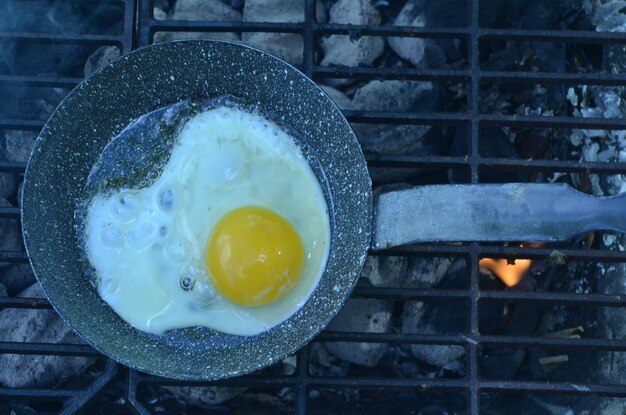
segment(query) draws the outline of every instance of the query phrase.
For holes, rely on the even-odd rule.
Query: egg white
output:
[[[121,189],[110,194],[95,196],[88,206],[86,233],[86,253],[99,278],[98,293],[123,319],[138,329],[150,333],[161,334],[167,330],[195,326],[203,326],[225,333],[249,336],[258,334],[286,320],[302,307],[317,285],[325,267],[330,243],[330,230],[327,207],[322,190],[311,168],[292,138],[275,124],[263,117],[236,108],[221,107],[196,114],[185,125],[159,178],[150,186],[140,189]],[[269,305],[258,307],[242,307],[224,298],[214,288],[207,273],[204,257],[207,242],[214,226],[228,212],[243,206],[258,206],[270,209],[287,219],[301,238],[305,253],[305,265],[298,282],[285,297]],[[196,283],[191,290],[182,290],[180,282],[182,276],[191,276]]]

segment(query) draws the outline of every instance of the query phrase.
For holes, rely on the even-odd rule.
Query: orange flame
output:
[[[524,278],[532,263],[532,261],[528,259],[518,259],[513,262],[515,263],[510,263],[505,259],[484,258],[479,261],[479,265],[489,270],[498,277],[509,287],[515,286]]]

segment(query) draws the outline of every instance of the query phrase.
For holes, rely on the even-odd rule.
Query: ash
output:
[[[307,410],[325,413],[361,413],[466,414],[466,391],[428,389],[428,382],[443,379],[464,380],[468,375],[468,345],[442,344],[315,341],[309,345],[307,367],[299,369],[295,355],[260,373],[269,376],[289,376],[305,371],[308,378],[356,378],[413,379],[424,389],[307,388]],[[626,87],[524,83],[488,80],[480,82],[479,113],[526,116],[622,119],[626,116]],[[479,377],[486,380],[558,381],[573,384],[624,384],[626,353],[615,352],[497,347],[479,349]],[[478,153],[487,158],[584,161],[589,162],[626,162],[626,130],[480,126]],[[436,69],[468,69],[468,46],[463,39],[414,38],[362,36],[357,32],[347,35],[320,36],[315,43],[315,64],[323,66]],[[468,112],[469,85],[462,81],[344,78],[327,74],[314,78],[342,110],[429,114]],[[485,303],[479,307],[479,335],[577,337],[611,339],[626,339],[626,312],[624,308]],[[343,332],[465,336],[470,330],[465,300],[430,301],[377,299],[364,296],[351,299],[329,326],[328,331]],[[483,71],[622,74],[626,72],[626,46],[619,44],[590,44],[495,40],[480,42],[480,66]],[[481,0],[480,25],[484,28],[626,32],[626,2],[619,0]],[[139,401],[153,413],[202,413],[206,410],[229,413],[292,413],[298,396],[292,387],[165,386],[149,384],[139,388]],[[319,23],[453,28],[466,27],[470,8],[466,1],[317,0],[315,15]],[[121,34],[124,11],[120,4],[106,1],[94,8],[75,2],[40,2],[25,8],[24,2],[9,0],[0,4],[0,31],[90,34]],[[19,40],[0,50],[0,75],[68,77],[86,77],[122,54],[118,46],[84,44],[45,45]],[[353,127],[366,156],[468,156],[469,127],[453,125],[354,123]],[[425,290],[468,289],[469,267],[463,257],[401,256],[369,256],[358,287],[390,287]],[[304,0],[154,0],[155,20],[239,22],[304,22]],[[84,387],[104,371],[104,359],[0,354],[0,383],[7,388]],[[513,289],[613,294],[626,294],[626,264],[556,261],[553,257],[536,261],[525,283]],[[490,392],[480,395],[480,411],[491,414],[626,414],[625,400],[588,396],[565,396],[529,393],[503,394]],[[0,341],[82,343],[70,329],[51,311],[0,309]],[[619,174],[543,173],[485,168],[480,173],[480,182],[564,182],[589,195],[614,195],[626,192],[626,176]],[[302,64],[306,43],[298,33],[238,33],[164,32],[156,32],[153,42],[187,39],[217,39],[242,42],[267,51],[295,65]],[[31,87],[0,83],[0,118],[45,120],[71,88],[67,87]],[[470,178],[466,168],[388,168],[372,163],[370,170],[376,192],[411,185],[467,182]],[[0,263],[0,296],[27,297],[42,295],[27,263]],[[38,131],[7,128],[0,131],[0,161],[26,163]],[[126,413],[129,407],[126,371],[120,371],[90,408],[95,413]],[[626,239],[617,233],[595,232],[549,248],[589,248],[624,251]],[[19,207],[22,175],[0,170],[0,207]],[[0,251],[23,251],[19,224],[15,219],[0,219]],[[59,409],[49,404],[12,398],[0,404],[0,413],[51,413]],[[481,290],[506,290],[505,286],[487,270],[479,270]]]

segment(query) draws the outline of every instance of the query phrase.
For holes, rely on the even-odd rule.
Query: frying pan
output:
[[[565,186],[516,184],[510,185],[427,186],[384,194],[374,201],[364,157],[351,128],[331,99],[315,84],[292,66],[263,52],[240,44],[212,41],[189,41],[167,43],[140,49],[113,62],[77,86],[58,107],[39,135],[27,168],[21,205],[23,234],[31,265],[49,300],[65,321],[96,349],[127,366],[156,375],[187,380],[209,380],[241,375],[274,363],[299,349],[328,324],[352,291],[370,247],[377,249],[411,242],[469,240],[558,240],[589,228],[623,229],[616,202],[584,196]],[[331,224],[330,254],[321,281],[310,298],[294,316],[259,336],[243,337],[213,332],[207,329],[170,330],[161,336],[147,334],[128,325],[101,299],[84,274],[76,234],[75,209],[84,192],[87,176],[106,144],[135,118],[167,105],[186,100],[205,100],[230,94],[265,113],[277,114],[284,123],[298,132],[303,144],[312,150],[320,167],[315,171],[325,191]],[[583,208],[584,214],[576,219],[571,203]]]

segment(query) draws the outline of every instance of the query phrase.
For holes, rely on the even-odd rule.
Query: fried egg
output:
[[[87,206],[85,234],[86,254],[97,275],[99,295],[119,316],[137,329],[154,334],[185,327],[202,326],[224,333],[247,336],[259,334],[286,320],[302,307],[319,282],[328,257],[330,238],[328,210],[322,189],[311,167],[291,136],[266,118],[237,108],[222,106],[195,114],[182,128],[158,179],[144,188],[123,188],[95,195]]]

